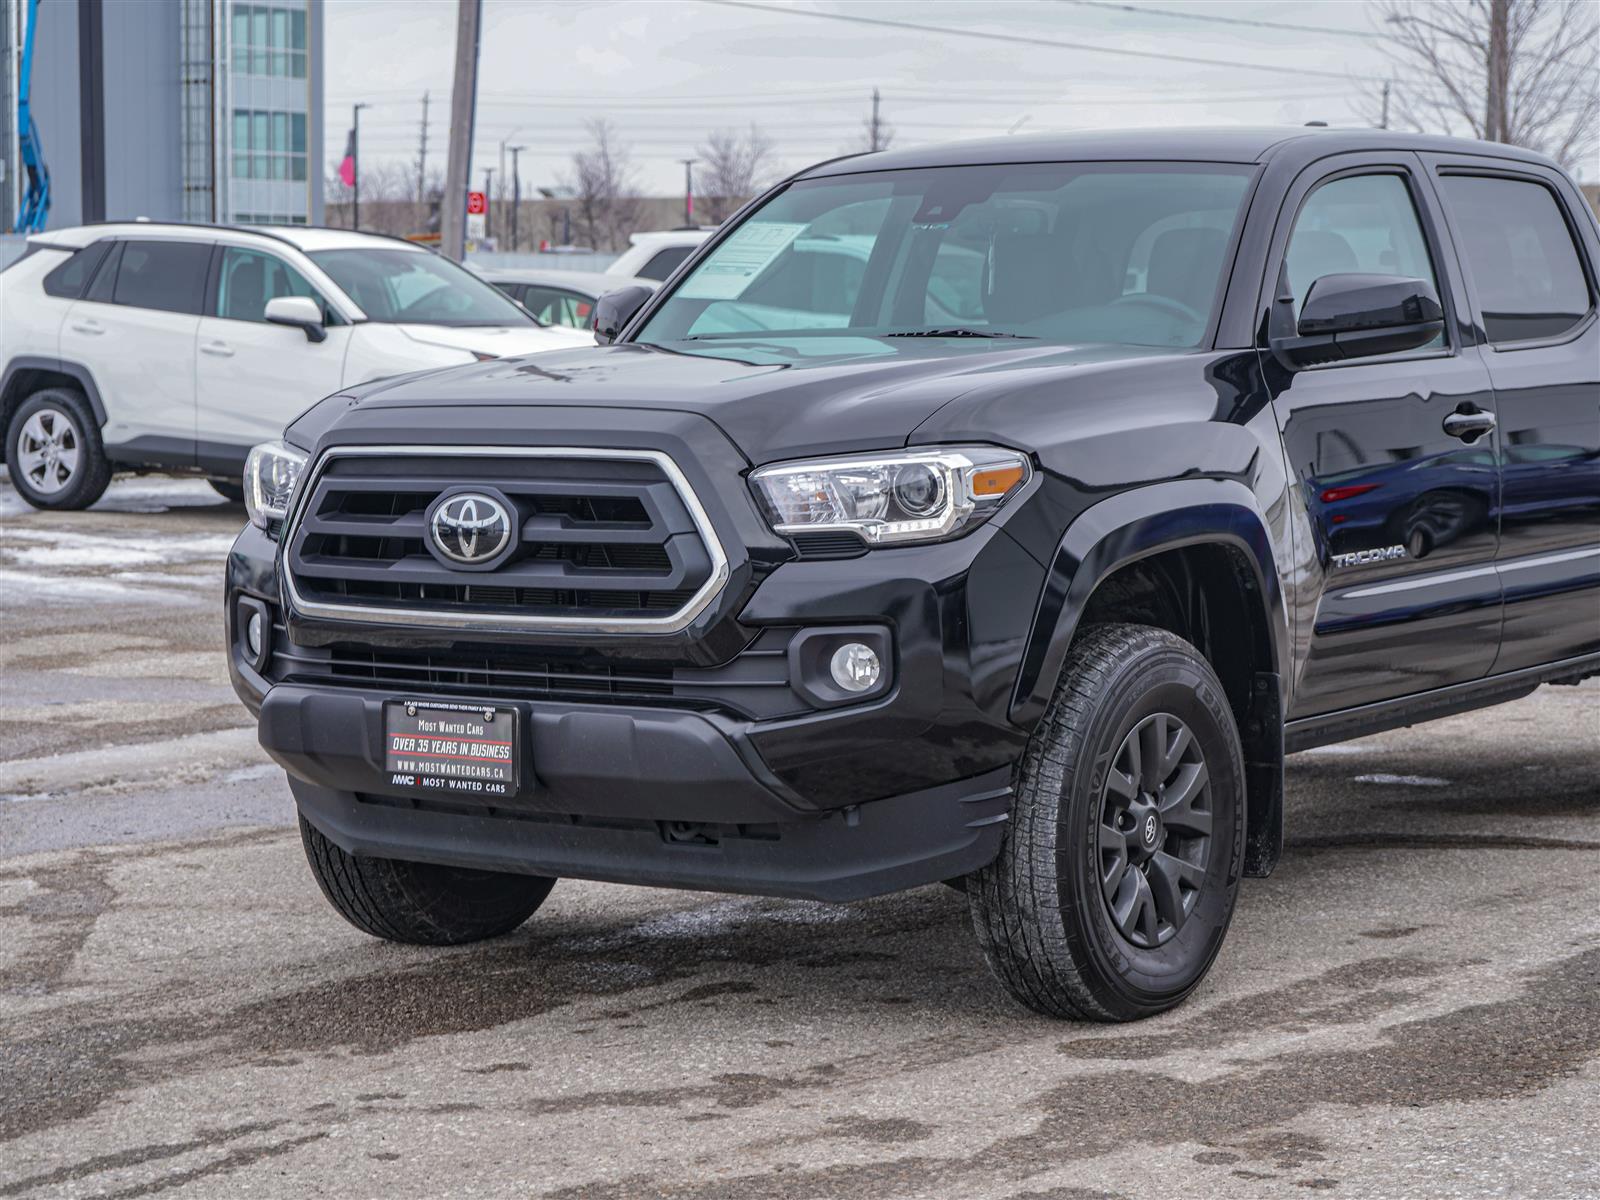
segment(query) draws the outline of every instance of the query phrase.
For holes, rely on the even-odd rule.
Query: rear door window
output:
[[[1440,181],[1488,338],[1495,343],[1556,337],[1578,325],[1591,309],[1591,293],[1570,230],[1549,187],[1533,181],[1490,176],[1446,175]]]
[[[663,281],[688,257],[695,247],[689,246],[680,246],[662,250],[653,256],[636,274],[640,277],[656,281]]]
[[[198,315],[201,310],[212,246],[208,243],[131,240],[124,243],[112,293],[113,303],[155,310]]]
[[[102,260],[113,244],[110,240],[96,242],[78,250],[44,277],[43,288],[46,293],[56,297],[74,299],[82,297]]]

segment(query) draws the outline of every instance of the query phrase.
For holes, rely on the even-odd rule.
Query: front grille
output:
[[[335,449],[320,461],[285,543],[286,576],[298,608],[309,615],[420,625],[533,627],[668,632],[686,626],[714,597],[727,577],[727,561],[706,516],[676,465],[662,453],[638,451],[479,448],[440,450],[360,447]],[[515,549],[490,571],[449,567],[427,548],[426,513],[440,495],[465,488],[491,488],[509,501],[517,534]]]
[[[483,646],[461,643],[440,651],[409,651],[350,644],[308,648],[291,642],[283,624],[273,628],[273,652],[267,672],[273,683],[294,683],[382,690],[401,696],[425,694],[484,700],[545,700],[713,710],[748,719],[768,719],[804,711],[808,708],[789,686],[788,646],[795,630],[784,626],[764,629],[730,661],[710,668],[555,657],[502,645]]]

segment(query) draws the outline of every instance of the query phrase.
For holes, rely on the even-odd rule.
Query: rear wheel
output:
[[[1092,628],[1071,648],[1056,696],[1026,750],[1007,836],[995,863],[970,877],[967,889],[977,935],[992,970],[1020,1002],[1047,1015],[1110,1021],[1135,1020],[1171,1009],[1189,995],[1208,971],[1223,941],[1236,901],[1244,850],[1244,772],[1237,731],[1222,685],[1194,646],[1159,628],[1116,624]]]
[[[5,457],[12,485],[29,504],[39,509],[83,509],[97,501],[108,486],[112,472],[102,446],[99,428],[84,394],[68,388],[46,388],[32,394],[15,410],[7,427]]]
[[[347,921],[367,934],[395,942],[429,945],[461,944],[500,936],[518,927],[540,907],[554,886],[554,878],[486,871],[347,854],[301,816],[299,824],[307,860],[326,898]]]

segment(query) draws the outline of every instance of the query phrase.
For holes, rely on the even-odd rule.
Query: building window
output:
[[[247,179],[303,181],[307,179],[307,114],[294,112],[236,109],[233,122],[233,178]]]
[[[232,33],[233,43],[232,60],[235,73],[273,77],[304,79],[307,75],[307,35],[305,10],[259,4],[237,4],[233,10]]]

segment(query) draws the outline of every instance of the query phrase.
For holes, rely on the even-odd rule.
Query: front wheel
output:
[[[12,484],[26,502],[38,509],[66,510],[87,508],[100,498],[110,481],[112,472],[101,443],[99,428],[87,399],[80,392],[67,388],[45,388],[32,394],[14,411],[6,431],[5,458]]]
[[[993,972],[1020,1002],[1049,1016],[1126,1022],[1166,1011],[1190,995],[1212,965],[1231,921],[1241,876],[1245,836],[1244,768],[1236,726],[1221,683],[1195,647],[1165,630],[1113,623],[1088,630],[1071,649],[1052,705],[1030,741],[1020,772],[1013,814],[997,860],[968,879],[968,894],[977,937]]]
[[[518,927],[540,907],[555,885],[552,878],[495,872],[348,854],[302,817],[298,822],[306,855],[319,886],[332,906],[356,928],[384,940],[421,945],[454,945],[498,937]]]

